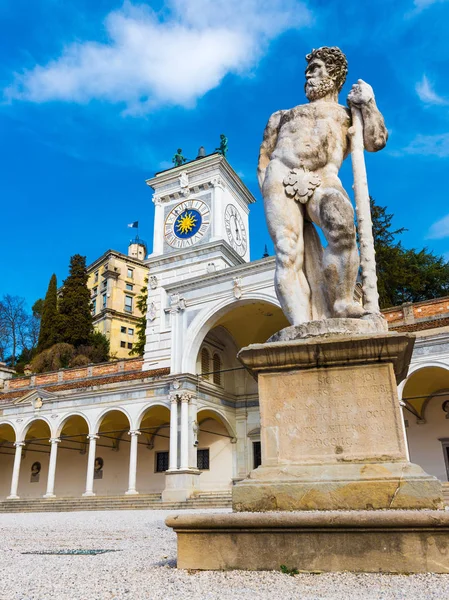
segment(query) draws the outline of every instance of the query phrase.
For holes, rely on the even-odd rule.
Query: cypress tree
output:
[[[87,286],[88,277],[85,257],[76,254],[70,258],[69,274],[64,282],[61,297],[59,304],[59,316],[61,332],[61,341],[65,343],[72,344],[75,348],[81,345],[87,345],[93,332],[93,327],[91,309],[91,299],[89,290]]]
[[[57,299],[57,279],[55,274],[53,274],[50,280],[45,298],[43,302],[39,335],[38,340],[37,351],[40,352],[49,348],[57,342],[59,338],[58,326]]]

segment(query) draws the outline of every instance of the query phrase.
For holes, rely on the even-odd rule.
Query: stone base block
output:
[[[425,509],[439,509],[443,507],[441,482],[436,478],[425,473],[420,466],[407,462],[377,462],[375,463],[363,463],[261,467],[251,472],[249,478],[236,484],[232,489],[233,510],[257,512],[269,511],[322,510]]]
[[[166,486],[162,493],[162,502],[183,502],[190,498],[196,490],[197,486],[197,482],[200,471],[193,469],[187,470],[167,471],[165,481]]]
[[[276,513],[248,513],[169,516],[165,523],[174,529],[178,538],[178,568],[206,570],[279,570],[282,565],[302,571],[345,572],[420,573],[424,572],[449,573],[449,511],[403,511],[332,511]]]

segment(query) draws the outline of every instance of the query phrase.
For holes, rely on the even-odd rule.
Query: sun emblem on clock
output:
[[[210,223],[210,209],[206,203],[198,199],[191,199],[180,203],[173,208],[168,214],[165,221],[165,240],[172,248],[186,248],[196,243],[203,238],[209,227]]]
[[[182,234],[188,234],[192,232],[196,227],[198,219],[198,213],[195,211],[191,211],[185,210],[177,219],[175,225],[176,232]]]

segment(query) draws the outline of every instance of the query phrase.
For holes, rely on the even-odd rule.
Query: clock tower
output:
[[[217,152],[159,173],[145,183],[154,189],[153,201],[155,205],[153,252],[149,257],[150,261],[159,257],[178,257],[181,261],[189,255],[190,261],[208,263],[207,249],[220,262],[225,261],[218,268],[240,264],[250,261],[248,217],[249,206],[255,199],[223,156]],[[219,260],[217,252],[222,255]]]

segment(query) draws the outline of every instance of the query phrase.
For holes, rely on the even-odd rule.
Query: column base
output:
[[[139,495],[139,492],[135,490],[127,490],[125,493],[125,495]]]
[[[52,493],[50,494],[46,494],[42,497],[48,499],[56,498],[56,495]]]
[[[82,497],[94,497],[97,495],[93,492],[87,491],[82,494]]]
[[[166,471],[165,488],[162,493],[162,502],[184,502],[191,497],[196,490],[197,486],[198,478],[201,472],[196,469],[181,469],[174,471]]]
[[[21,498],[17,495],[11,495],[6,498],[8,500],[17,500]]]

